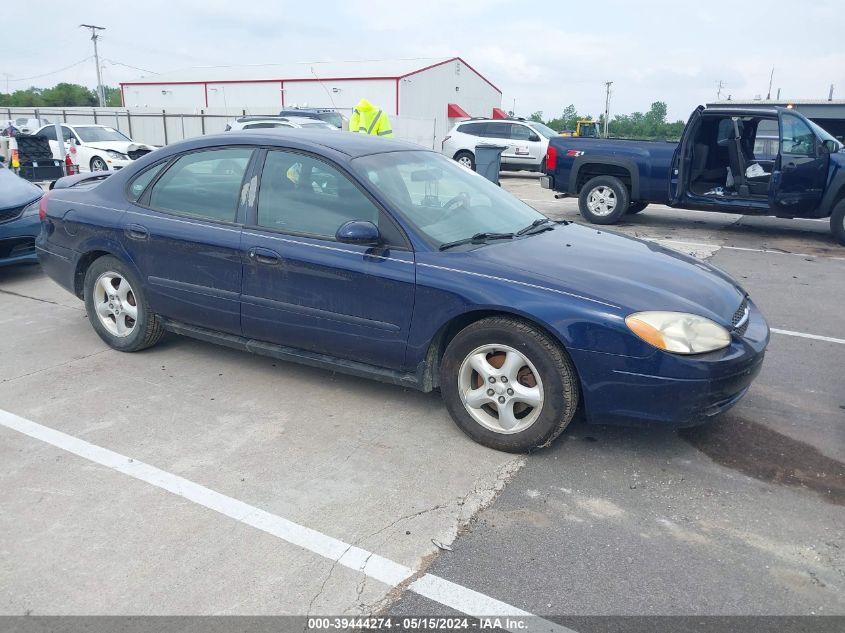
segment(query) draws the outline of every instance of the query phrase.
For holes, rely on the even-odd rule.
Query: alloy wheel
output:
[[[504,345],[491,344],[478,347],[466,356],[458,372],[458,387],[465,408],[475,421],[491,431],[502,434],[513,434],[521,432],[530,427],[538,418],[543,407],[544,397],[543,385],[538,371],[528,358],[514,348]]]
[[[117,272],[109,271],[99,276],[94,285],[93,292],[93,302],[96,313],[101,323],[109,333],[117,337],[125,337],[130,335],[136,327],[138,310],[135,294],[127,279]]]
[[[617,198],[612,188],[602,185],[591,190],[587,200],[587,206],[590,212],[597,216],[608,216],[613,212],[617,204]]]

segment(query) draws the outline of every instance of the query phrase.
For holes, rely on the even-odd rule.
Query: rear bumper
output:
[[[35,247],[37,259],[45,273],[58,284],[75,295],[75,272],[78,259],[78,254],[73,251],[51,243],[46,239],[43,230],[36,240]]]
[[[769,336],[769,329],[761,313],[751,304],[750,325],[742,338],[735,337],[728,348],[709,354],[685,357],[659,352],[647,359],[638,359],[573,349],[571,354],[581,377],[587,420],[594,423],[683,427],[702,423],[734,406],[745,394],[761,369]]]

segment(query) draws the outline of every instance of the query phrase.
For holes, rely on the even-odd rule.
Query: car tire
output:
[[[644,202],[631,202],[626,213],[629,214],[636,214],[642,211],[648,207],[648,203]]]
[[[103,256],[92,263],[86,272],[84,282],[84,298],[87,315],[94,329],[103,341],[115,350],[126,352],[135,352],[149,347],[157,343],[165,333],[159,317],[150,311],[142,291],[140,281],[128,266],[113,256]]]
[[[96,156],[91,159],[90,164],[90,169],[92,172],[103,171],[108,171],[108,166],[102,158]]]
[[[582,188],[579,197],[579,210],[582,216],[591,223],[605,225],[617,223],[625,214],[630,206],[630,195],[626,186],[620,179],[614,176],[597,176],[588,181]]]
[[[475,163],[474,153],[467,151],[460,151],[454,155],[454,160],[460,164],[474,171],[476,166]]]
[[[574,416],[579,401],[579,387],[575,368],[565,351],[551,336],[525,320],[506,317],[490,317],[471,324],[459,332],[448,345],[440,366],[440,388],[446,407],[458,427],[473,440],[488,447],[506,452],[523,453],[547,446],[564,430]]]
[[[845,198],[837,203],[832,212],[830,219],[831,232],[839,244],[845,246]]]

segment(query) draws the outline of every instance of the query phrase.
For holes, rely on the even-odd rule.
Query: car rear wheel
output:
[[[93,157],[90,163],[90,168],[92,172],[103,171],[107,171],[108,167],[104,160],[99,157]]]
[[[628,208],[627,214],[635,214],[639,213],[645,209],[649,204],[645,202],[631,202]]]
[[[526,321],[504,317],[491,317],[474,323],[458,333],[450,343],[443,357],[440,374],[441,391],[447,408],[458,427],[476,442],[498,450],[522,453],[549,445],[571,421],[578,405],[578,385],[575,369],[566,353],[551,337]]]
[[[475,163],[474,156],[471,152],[465,151],[461,151],[454,156],[454,160],[460,164],[474,171],[475,169]]]
[[[630,196],[627,188],[621,180],[614,176],[597,176],[588,181],[583,187],[579,196],[579,210],[582,216],[591,223],[600,224],[614,224],[622,218],[630,206]]]
[[[830,219],[831,231],[839,244],[845,246],[845,199],[843,199],[835,206]]]
[[[109,346],[119,351],[130,352],[138,351],[151,346],[158,342],[164,334],[162,324],[156,315],[150,312],[142,293],[140,283],[128,267],[115,257],[105,256],[94,261],[86,272],[84,283],[85,305],[89,320],[97,333]]]

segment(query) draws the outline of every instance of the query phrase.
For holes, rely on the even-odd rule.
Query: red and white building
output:
[[[145,77],[120,84],[124,107],[177,108],[224,108],[258,114],[274,113],[285,107],[325,107],[349,110],[364,97],[393,116],[433,119],[447,128],[450,119],[472,116],[491,116],[494,108],[500,108],[502,93],[492,82],[459,57],[447,58],[295,63],[240,66],[200,67]]]

